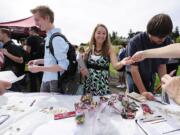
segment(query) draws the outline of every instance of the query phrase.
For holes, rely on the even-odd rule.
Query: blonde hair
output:
[[[109,50],[111,47],[111,43],[107,27],[103,24],[97,24],[97,25],[94,30],[92,34],[91,39],[89,43],[89,48],[87,49],[87,53],[90,53],[88,52],[93,51],[94,47],[93,49],[93,45],[96,45],[95,34],[95,33],[99,27],[103,27],[105,29],[106,33],[106,38],[102,46],[102,55],[105,56],[109,56]]]
[[[54,21],[54,14],[52,10],[47,6],[37,6],[37,7],[31,10],[31,12],[32,14],[39,13],[39,15],[43,18],[47,17],[48,16],[50,20],[51,23],[55,22]]]

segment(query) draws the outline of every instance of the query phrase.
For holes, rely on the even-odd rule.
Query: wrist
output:
[[[144,91],[139,93],[144,96],[149,92],[146,91]]]
[[[38,65],[38,61],[36,60],[34,60],[33,63],[34,65]]]

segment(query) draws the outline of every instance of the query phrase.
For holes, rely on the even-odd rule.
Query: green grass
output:
[[[110,76],[116,78],[118,77],[118,71],[116,70],[112,67],[112,64],[110,64]]]
[[[160,84],[160,79],[158,75],[156,75],[155,87],[155,89],[157,85]],[[180,74],[180,67],[179,65],[178,70],[176,75],[179,76]]]

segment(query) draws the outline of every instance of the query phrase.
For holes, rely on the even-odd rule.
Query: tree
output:
[[[176,26],[174,31],[172,32],[171,37],[175,42],[176,40],[180,35],[179,32],[179,30],[178,26]]]
[[[112,35],[110,33],[110,37],[111,41],[112,42],[118,38],[118,33],[114,31],[113,30]]]
[[[180,36],[179,31],[179,29],[177,25],[175,28],[175,32],[174,33],[176,38]]]
[[[132,38],[134,35],[133,31],[131,30],[133,29],[130,29],[128,35],[128,39]]]

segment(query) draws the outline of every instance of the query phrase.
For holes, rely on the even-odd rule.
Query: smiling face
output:
[[[103,45],[107,37],[107,33],[105,28],[101,26],[100,26],[96,29],[94,37],[95,39],[96,44],[98,44]]]
[[[34,20],[36,25],[43,31],[47,31],[48,29],[48,24],[50,23],[49,18],[48,16],[44,17],[41,17],[39,13],[38,12],[34,14]]]

